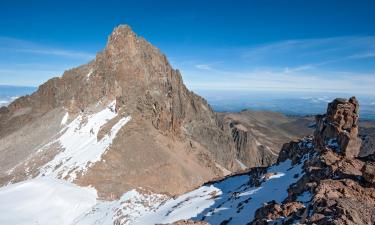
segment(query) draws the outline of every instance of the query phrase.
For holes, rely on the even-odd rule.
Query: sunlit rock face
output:
[[[359,108],[359,104],[355,97],[351,97],[349,100],[338,98],[336,99],[328,105],[327,113],[316,117],[317,124],[317,128],[314,134],[317,144],[321,147],[325,146],[329,146],[333,147],[342,154],[348,157],[355,157],[359,155],[362,140],[358,136],[358,128]]]

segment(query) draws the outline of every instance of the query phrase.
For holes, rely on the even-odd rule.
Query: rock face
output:
[[[375,163],[373,162],[368,162],[363,166],[362,171],[363,177],[366,181],[375,185]]]
[[[313,133],[313,129],[309,125],[313,122],[312,118],[296,117],[288,117],[279,113],[266,111],[260,111],[244,110],[237,113],[218,113],[219,120],[224,131],[226,131],[232,138],[235,144],[237,159],[247,167],[268,166],[276,162],[278,154],[283,145],[286,141],[296,139]]]
[[[276,158],[276,153],[275,153],[264,145],[261,145],[256,139],[252,132],[246,127],[242,124],[235,121],[228,121],[227,127],[228,131],[232,137],[235,144],[236,152],[238,160],[246,167],[265,166],[272,164]]]
[[[37,169],[44,163],[34,157],[32,165],[30,159],[38,150],[38,146],[42,146],[51,141],[61,130],[60,121],[64,114],[68,113],[70,122],[79,115],[88,115],[109,102],[115,100],[117,117],[113,120],[119,120],[121,115],[129,115],[133,118],[126,127],[120,131],[101,161],[92,165],[85,175],[76,179],[76,183],[95,186],[104,196],[121,194],[129,188],[141,186],[148,187],[158,192],[181,193],[205,181],[238,169],[238,165],[235,161],[236,153],[231,137],[222,130],[215,114],[205,100],[187,89],[182,80],[180,72],[172,68],[165,56],[158,49],[136,34],[127,25],[119,25],[112,33],[104,50],[98,54],[94,60],[85,65],[66,71],[62,77],[52,79],[40,86],[38,90],[30,96],[21,97],[7,107],[0,108],[0,139],[3,144],[0,148],[0,157],[5,162],[0,164],[0,181],[3,185],[11,180],[22,180],[27,166],[28,174],[38,175]],[[99,132],[103,137],[115,122],[113,121]],[[51,155],[47,160],[52,159],[56,149],[48,151]],[[108,184],[108,179],[115,183]],[[17,143],[12,142],[16,136]]]
[[[301,158],[308,156],[309,160],[305,161],[303,168],[306,173],[295,184],[289,187],[289,196],[281,203],[270,203],[258,210],[255,219],[251,224],[268,224],[266,218],[282,224],[298,223],[303,224],[375,224],[375,167],[373,156],[356,158],[361,147],[357,138],[358,125],[357,121],[359,106],[357,100],[353,97],[348,100],[338,98],[328,105],[327,114],[317,117],[317,127],[315,131],[315,137],[309,137],[313,140],[308,145],[304,140],[297,142],[292,142],[284,145],[279,157],[278,162],[289,160],[297,164],[301,163]],[[295,207],[291,210],[287,210],[289,205],[297,206],[302,203],[304,207]],[[338,142],[332,142],[333,138]]]
[[[361,144],[361,140],[358,136],[358,118],[359,106],[358,102],[355,97],[351,97],[349,100],[337,98],[333,102],[329,103],[326,115],[316,117],[317,121],[317,128],[314,135],[317,142],[318,146],[322,147],[326,145],[337,146],[337,150],[342,152],[345,156],[350,157],[355,157],[359,155]]]

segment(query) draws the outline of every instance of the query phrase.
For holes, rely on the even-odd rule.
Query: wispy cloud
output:
[[[74,58],[81,58],[89,60],[95,58],[95,54],[87,53],[83,52],[73,51],[58,49],[14,49],[14,51],[19,52],[31,53],[36,54],[51,55],[63,57]]]
[[[375,57],[375,36],[366,36],[364,37],[352,36],[346,37],[338,37],[315,39],[288,40],[251,47],[243,50],[241,57],[251,63],[258,63],[271,62],[275,64],[307,64],[316,66],[323,66],[335,63],[346,61],[363,59]]]
[[[213,66],[207,58],[201,59],[197,58],[191,61],[197,62],[201,61],[207,63],[183,64],[182,69],[184,79],[192,89],[241,90],[277,90],[294,91],[292,90],[339,92],[375,94],[373,87],[375,87],[375,36],[350,36],[348,37],[338,37],[315,39],[287,40],[255,46],[230,49],[218,49],[212,56],[211,61],[221,60],[221,64]],[[220,58],[216,56],[225,56]]]
[[[76,58],[81,59],[90,60],[94,58],[95,54],[88,52],[72,50],[58,48],[50,46],[41,45],[41,44],[24,40],[6,37],[0,37],[0,49],[9,53],[27,53],[45,55],[51,55],[61,57],[76,59]]]
[[[14,38],[4,37],[0,37],[0,83],[16,85],[28,85],[37,86],[41,84],[52,77],[62,75],[65,70],[78,66],[95,58],[95,54],[89,52],[78,50],[62,48]]]
[[[212,70],[212,69],[211,65],[205,64],[198,64],[194,66],[198,69],[205,70]]]
[[[188,86],[194,89],[219,90],[245,90],[250,91],[254,90],[287,91],[310,91],[317,92],[321,91],[328,92],[361,93],[374,93],[373,88],[375,85],[375,74],[331,71],[320,71],[318,75],[307,70],[290,68],[289,70],[257,69],[246,71],[212,71],[202,74],[197,71],[183,71]]]

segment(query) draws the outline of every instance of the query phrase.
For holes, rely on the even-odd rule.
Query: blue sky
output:
[[[0,84],[30,86],[37,86],[53,76],[59,76],[65,70],[87,62],[95,56],[105,45],[107,37],[117,24],[129,24],[135,32],[144,37],[163,51],[168,57],[173,66],[181,70],[186,84],[194,90],[266,90],[326,92],[342,92],[375,95],[375,1],[300,1],[267,0],[259,1],[192,1],[146,1],[142,0],[134,1],[18,1],[0,1]]]

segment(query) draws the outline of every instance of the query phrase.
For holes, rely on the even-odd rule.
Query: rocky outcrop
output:
[[[359,106],[358,102],[355,97],[351,97],[349,100],[338,98],[336,99],[328,105],[327,113],[316,117],[317,123],[317,128],[314,134],[317,145],[321,148],[328,145],[334,148],[339,151],[343,154],[348,157],[355,157],[359,155],[361,144],[361,140],[358,136],[358,128]]]
[[[283,224],[299,223],[306,224],[375,224],[375,187],[374,183],[375,169],[373,157],[356,157],[360,149],[357,136],[358,126],[358,103],[353,96],[350,100],[337,99],[328,105],[327,114],[317,117],[317,127],[313,137],[308,138],[312,141],[307,143],[306,138],[299,141],[294,141],[284,145],[279,157],[278,163],[289,159],[296,164],[300,163],[303,158],[308,157],[303,166],[305,173],[295,184],[289,187],[289,196],[281,203],[270,203],[259,209],[252,224],[268,224],[271,220]],[[295,207],[291,210],[285,211],[290,205],[302,207]],[[338,141],[333,143],[332,138]]]
[[[266,221],[271,221],[276,220],[281,217],[291,219],[287,217],[289,217],[294,214],[298,213],[302,215],[305,209],[305,207],[302,203],[298,202],[291,202],[284,204],[281,205],[274,201],[267,203],[266,203],[264,207],[258,209],[255,213],[255,220],[254,225],[266,225],[269,223]]]
[[[361,171],[363,175],[363,178],[368,182],[375,185],[375,162],[366,162],[364,166],[362,167]]]

